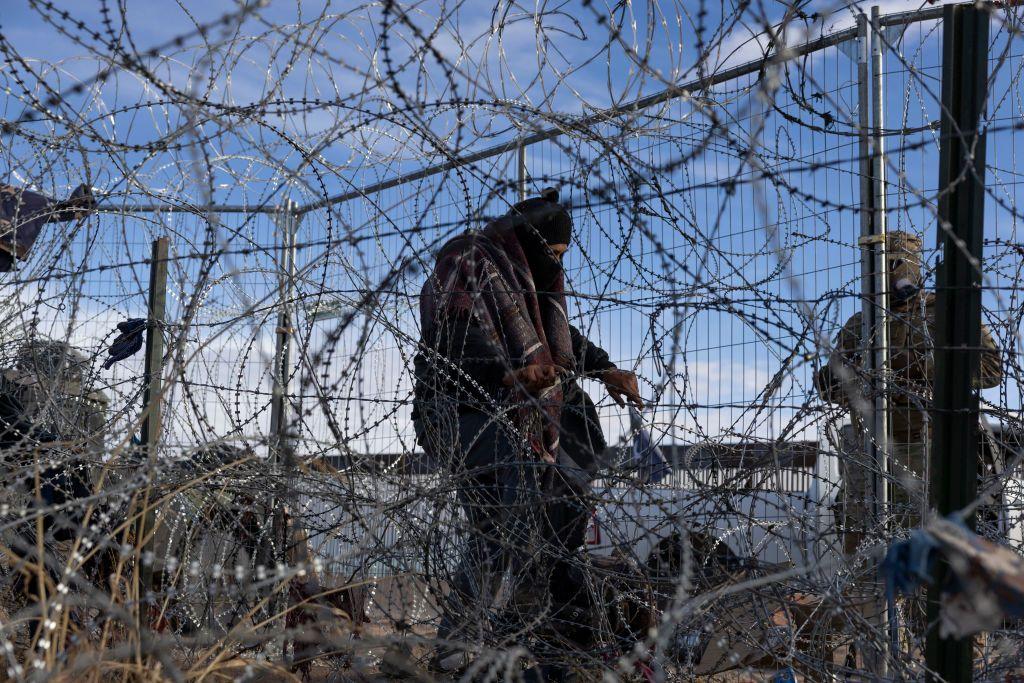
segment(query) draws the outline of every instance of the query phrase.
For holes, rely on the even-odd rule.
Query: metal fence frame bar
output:
[[[527,146],[552,139],[568,131],[562,127],[552,127],[528,134],[514,140],[493,146],[480,151],[398,176],[305,205],[297,209],[300,215],[356,198],[365,196],[428,177],[498,155],[523,149]],[[680,97],[685,97],[730,80],[757,72],[777,58],[778,52],[716,73],[710,77],[671,87],[621,106],[606,109],[569,122],[573,128],[586,127],[619,118]],[[788,49],[787,59],[794,59],[826,48],[856,37],[856,27],[851,27]]]
[[[216,213],[277,214],[283,209],[277,205],[261,205],[257,206],[235,205],[207,205],[157,204],[126,205],[120,206],[102,201],[97,208],[100,213],[152,213],[169,212],[192,213],[200,212],[204,213],[211,212]]]
[[[522,150],[527,146],[555,138],[568,131],[562,127],[552,127],[460,157],[342,193],[302,206],[297,210],[300,215],[353,199],[373,194],[505,153]],[[730,80],[757,72],[780,56],[775,52],[764,57],[716,73],[709,77],[670,87],[622,106],[606,109],[571,122],[572,127],[585,127],[618,118],[681,97],[685,97]],[[791,60],[857,38],[857,25],[786,49],[785,61]],[[942,6],[920,10],[898,12],[878,16],[878,27],[906,25],[942,18]]]
[[[518,152],[527,146],[555,138],[568,131],[563,127],[551,127],[472,153],[341,193],[300,206],[295,211],[300,216],[313,211],[386,190],[509,152]],[[586,127],[619,118],[680,97],[685,97],[730,80],[755,73],[781,56],[777,51],[766,56],[716,73],[709,77],[670,87],[622,106],[605,109],[570,122],[572,127]],[[282,211],[282,206],[207,205],[201,206],[183,206],[176,204],[149,204],[117,206],[101,202],[99,210],[121,213],[155,213],[167,211],[276,214]],[[800,45],[787,48],[784,59],[788,61],[857,38],[857,25],[812,40]],[[942,18],[942,6],[919,10],[903,11],[880,16],[878,22],[879,27],[906,25]]]
[[[882,27],[904,25],[908,25],[925,21],[941,19],[943,14],[943,6],[937,6],[918,10],[911,10],[900,12],[891,13],[879,16],[878,25]],[[973,6],[974,2],[966,2],[962,5],[969,5]]]

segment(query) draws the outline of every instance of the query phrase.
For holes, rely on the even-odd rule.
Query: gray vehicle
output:
[[[693,581],[707,585],[715,582],[715,573],[743,568],[768,571],[799,564],[820,563],[837,551],[834,506],[838,491],[838,461],[825,442],[808,441],[783,444],[749,442],[740,444],[706,444],[664,448],[667,460],[676,462],[672,474],[656,484],[597,481],[594,486],[594,498],[599,501],[587,536],[591,555],[624,557],[662,577],[679,576],[684,558],[692,558]]]

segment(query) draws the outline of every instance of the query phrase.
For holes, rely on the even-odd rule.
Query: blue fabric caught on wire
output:
[[[929,533],[922,529],[916,529],[907,540],[896,542],[890,547],[880,568],[886,584],[887,595],[891,601],[899,595],[907,595],[915,593],[921,585],[931,582],[932,571],[939,545]]]
[[[796,677],[794,669],[791,667],[786,667],[776,672],[771,679],[771,683],[796,683]]]
[[[130,319],[117,324],[117,328],[121,333],[112,343],[108,350],[108,356],[103,365],[103,369],[108,369],[115,363],[125,359],[135,354],[142,348],[144,341],[144,334],[149,322],[145,319]]]
[[[948,518],[935,519],[924,528],[914,531],[910,538],[892,545],[881,567],[881,571],[885,579],[889,604],[893,605],[898,594],[912,594],[923,584],[932,582],[934,564],[941,556],[951,569],[948,579],[941,587],[941,608],[939,628],[940,637],[962,637],[997,628],[1007,619],[1016,619],[1024,616],[1024,560],[1013,549],[985,539],[965,526],[960,516],[952,515]]]

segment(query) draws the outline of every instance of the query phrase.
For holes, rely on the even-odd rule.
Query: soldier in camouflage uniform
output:
[[[889,447],[890,507],[888,516],[899,528],[918,526],[923,520],[930,434],[927,417],[931,402],[934,370],[934,293],[922,290],[921,239],[902,231],[887,234],[886,257],[888,262],[889,322],[889,362],[888,389],[891,434]],[[869,463],[860,445],[865,430],[855,411],[851,411],[851,427],[844,430],[840,462],[842,481],[840,497],[845,530],[844,548],[849,554],[854,551],[869,523],[873,463]],[[847,321],[836,338],[829,361],[818,373],[815,383],[824,400],[851,408],[850,392],[860,392],[859,400],[870,404],[870,380],[864,367],[861,312],[857,312]],[[1002,378],[1000,355],[989,331],[982,325],[980,372],[975,385],[982,389],[997,386]]]
[[[39,600],[39,582],[33,566],[44,565],[53,583],[70,580],[74,589],[85,579],[102,588],[116,558],[109,549],[98,549],[107,533],[93,516],[89,525],[83,525],[85,510],[96,502],[91,499],[104,452],[108,399],[91,375],[89,358],[66,342],[37,338],[18,343],[12,358],[0,358],[0,474],[3,480],[5,507],[11,507],[0,537],[8,551],[0,563],[0,593],[6,601]],[[76,566],[69,558],[78,538],[86,539],[94,551],[83,552],[85,559]],[[40,625],[40,619],[31,616],[26,622],[30,636]]]
[[[35,469],[40,467],[40,499],[29,505],[64,506],[92,494],[94,472],[98,470],[103,456],[108,400],[90,376],[88,358],[66,342],[43,339],[33,339],[20,343],[10,367],[0,370],[0,457],[8,495],[36,496]],[[44,529],[59,542],[73,538],[76,532],[75,522],[82,509],[75,505],[44,517]]]

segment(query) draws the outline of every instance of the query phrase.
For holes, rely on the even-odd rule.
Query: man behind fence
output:
[[[435,270],[423,288],[421,303],[422,345],[415,360],[416,388],[414,419],[418,440],[428,454],[441,461],[456,480],[457,493],[468,523],[470,538],[450,583],[437,637],[453,646],[440,649],[433,666],[451,670],[466,660],[454,643],[482,644],[485,639],[499,646],[503,635],[530,630],[541,614],[552,615],[580,586],[572,574],[573,558],[581,552],[589,510],[584,500],[596,457],[606,446],[593,403],[575,381],[582,376],[601,379],[620,406],[627,400],[642,407],[634,374],[617,369],[604,352],[568,323],[561,259],[572,239],[572,223],[555,190],[546,190],[542,196],[517,203],[509,214],[449,242],[440,250]],[[522,636],[510,636],[505,642],[525,642]]]
[[[887,285],[890,300],[889,321],[889,359],[890,369],[888,391],[891,437],[889,448],[890,502],[888,516],[900,529],[918,526],[924,518],[928,434],[927,417],[932,395],[935,315],[935,294],[922,290],[921,241],[917,236],[902,232],[889,232],[886,239]],[[849,555],[855,551],[870,523],[868,507],[872,498],[872,463],[867,463],[862,449],[858,447],[864,432],[854,410],[851,414],[851,425],[842,436],[844,456],[840,460],[842,481],[841,502],[843,511],[844,549]],[[861,392],[854,400],[870,402],[870,380],[863,367],[862,317],[859,311],[849,319],[839,333],[828,362],[818,373],[815,384],[824,399],[851,408],[851,392]],[[998,386],[1002,376],[999,353],[989,331],[982,325],[980,372],[975,386],[986,388]]]

